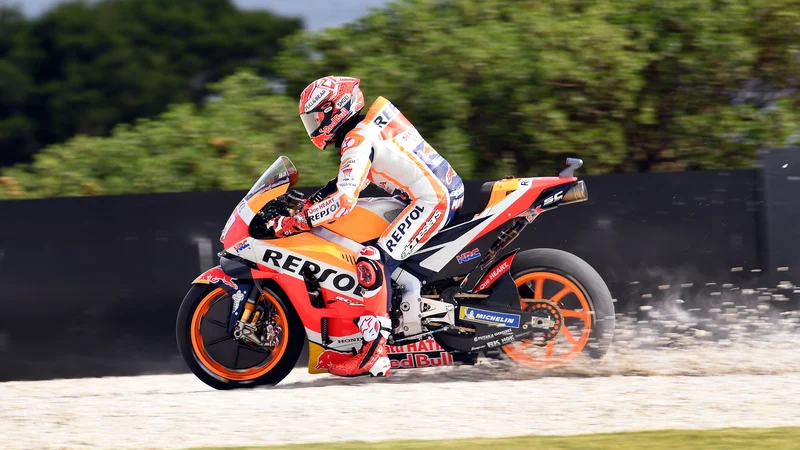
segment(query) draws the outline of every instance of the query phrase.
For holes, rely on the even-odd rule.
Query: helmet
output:
[[[356,78],[332,76],[328,76],[314,81],[305,88],[300,96],[299,109],[300,116],[307,132],[315,146],[323,150],[334,140],[339,127],[349,119],[357,115],[364,106],[364,97],[359,88],[360,80]]]

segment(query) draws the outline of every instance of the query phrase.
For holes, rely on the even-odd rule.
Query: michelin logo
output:
[[[459,318],[463,320],[473,322],[499,326],[505,326],[519,328],[520,324],[520,316],[515,314],[509,314],[489,311],[468,307],[461,307],[459,311]]]

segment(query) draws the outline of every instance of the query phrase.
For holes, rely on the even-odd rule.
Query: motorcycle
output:
[[[540,213],[589,199],[585,183],[573,175],[583,161],[570,158],[558,177],[508,178],[484,183],[476,198],[468,199],[451,222],[423,246],[416,248],[392,275],[390,358],[393,370],[476,363],[479,357],[504,358],[529,367],[549,367],[566,364],[581,353],[600,360],[610,348],[614,330],[614,306],[606,283],[590,265],[573,254],[554,249],[509,249],[509,245]],[[406,209],[407,203],[396,197],[360,198],[352,211],[336,221],[286,238],[277,238],[267,222],[278,215],[291,216],[302,209],[304,194],[291,189],[298,181],[299,173],[288,157],[281,156],[265,171],[232,212],[221,234],[220,264],[197,277],[182,302],[176,321],[176,341],[185,363],[199,379],[218,390],[277,384],[292,371],[308,342],[308,372],[325,374],[329,366],[353,356],[364,343],[354,321],[365,310],[355,268],[357,254],[363,245],[373,245],[393,220],[404,212],[411,221],[421,212]]]

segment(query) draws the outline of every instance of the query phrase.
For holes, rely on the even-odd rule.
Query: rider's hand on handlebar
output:
[[[276,237],[287,237],[297,233],[299,233],[310,230],[311,228],[304,213],[298,213],[291,217],[279,216],[269,220],[268,225],[274,230]]]

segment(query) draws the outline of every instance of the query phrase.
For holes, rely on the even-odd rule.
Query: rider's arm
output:
[[[339,218],[350,211],[355,205],[360,192],[366,184],[367,178],[371,164],[373,153],[371,142],[363,137],[358,130],[352,130],[345,138],[342,145],[342,156],[338,175],[324,190],[335,181],[335,191],[317,203],[308,208],[307,213],[308,221],[313,227],[330,222]]]
[[[320,202],[324,199],[334,194],[337,190],[338,176],[331,180],[323,187],[313,194],[309,199],[313,205]]]

